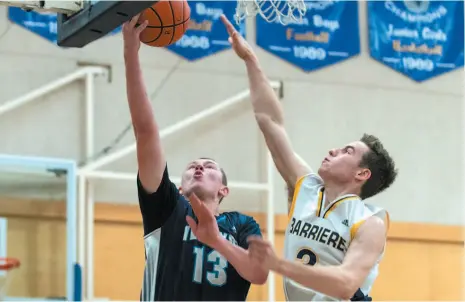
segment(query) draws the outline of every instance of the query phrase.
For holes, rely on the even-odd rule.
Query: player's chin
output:
[[[320,166],[318,170],[318,175],[322,178],[324,179],[325,177],[329,176],[330,172],[327,166],[323,164],[323,165]]]
[[[204,183],[200,182],[194,182],[191,187],[191,192],[193,193],[202,200],[203,197],[207,196],[209,191],[207,186]]]

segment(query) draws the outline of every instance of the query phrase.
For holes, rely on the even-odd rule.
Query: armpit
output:
[[[288,198],[288,212],[290,211],[292,203],[294,192],[294,187],[292,186],[286,185],[286,189]]]

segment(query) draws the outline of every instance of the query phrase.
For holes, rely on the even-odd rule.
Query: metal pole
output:
[[[68,84],[84,77],[89,74],[96,75],[106,75],[107,73],[106,69],[99,67],[86,67],[78,70],[66,76],[60,78],[50,83],[32,91],[20,97],[10,101],[4,102],[0,107],[0,115],[13,110],[26,104],[31,102]]]
[[[270,242],[274,245],[275,234],[274,213],[275,213],[274,206],[274,165],[273,160],[270,153],[267,151],[267,179],[268,185],[267,208],[267,237]],[[275,301],[275,276],[273,272],[270,271],[268,281],[268,301]]]
[[[250,94],[249,90],[246,90],[220,103],[184,119],[161,131],[160,132],[160,137],[164,138],[169,135],[187,128],[198,122],[209,118],[233,105],[238,103],[248,98]],[[115,152],[105,156],[81,168],[80,173],[98,169],[99,168],[117,160],[127,155],[136,150],[136,144],[134,143]],[[269,82],[274,89],[281,87],[281,82]]]

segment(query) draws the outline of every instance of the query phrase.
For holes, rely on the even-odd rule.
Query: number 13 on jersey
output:
[[[207,271],[205,278],[211,285],[216,286],[223,286],[227,281],[227,274],[226,270],[228,266],[227,260],[216,251],[213,250],[207,254],[207,263],[213,263],[213,268],[211,271]],[[193,247],[194,261],[193,282],[200,284],[202,283],[203,276],[204,254],[205,247]]]

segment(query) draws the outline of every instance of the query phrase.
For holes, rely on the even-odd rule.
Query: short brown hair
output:
[[[371,176],[361,188],[360,198],[365,199],[371,197],[383,191],[392,185],[397,176],[398,172],[395,166],[395,163],[379,139],[372,135],[364,134],[360,141],[366,144],[369,149],[363,156],[360,163],[360,167],[368,168],[371,172]]]

